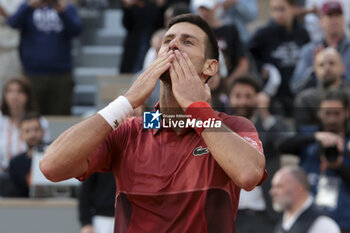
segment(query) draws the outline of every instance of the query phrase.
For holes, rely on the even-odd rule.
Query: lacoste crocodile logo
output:
[[[200,156],[204,154],[208,154],[209,153],[209,149],[207,148],[202,148],[202,146],[198,146],[200,147],[195,148],[193,152],[193,155],[196,156]]]

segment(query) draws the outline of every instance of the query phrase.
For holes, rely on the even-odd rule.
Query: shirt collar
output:
[[[196,132],[193,130],[195,129],[189,128],[185,128],[181,130],[178,134],[178,135],[182,135],[190,131]],[[152,132],[153,136],[154,136],[159,132],[161,131],[163,127],[162,126],[162,120],[161,122],[161,127],[158,129],[153,129]],[[153,109],[155,111],[159,110],[160,109],[160,105],[159,100],[155,105]],[[168,129],[166,130],[171,130],[175,132],[172,128]]]

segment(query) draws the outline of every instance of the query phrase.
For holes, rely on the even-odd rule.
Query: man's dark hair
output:
[[[232,83],[229,89],[229,92],[231,92],[236,85],[239,84],[247,85],[252,87],[255,91],[257,93],[261,91],[261,87],[260,85],[252,75],[247,74],[236,78]]]
[[[40,117],[41,117],[39,113],[37,112],[27,112],[29,113],[25,113],[23,117],[21,118],[19,124],[21,125],[24,121],[33,120],[37,120],[40,124]]]
[[[168,27],[169,30],[174,24],[185,22],[193,24],[197,26],[203,30],[207,36],[205,43],[206,43],[206,49],[205,54],[206,58],[219,60],[219,50],[216,38],[212,30],[206,21],[199,16],[200,15],[192,14],[183,14],[175,17],[170,20]]]
[[[344,108],[349,108],[349,97],[347,93],[341,90],[329,90],[323,95],[321,99],[320,104],[321,105],[323,101],[331,100],[335,100],[340,101],[343,105]]]
[[[32,89],[30,82],[27,79],[23,78],[12,78],[5,84],[3,89],[1,101],[1,111],[4,116],[10,116],[10,111],[8,103],[7,103],[5,98],[6,92],[7,92],[10,85],[14,83],[19,85],[20,88],[22,92],[24,92],[27,98],[27,100],[25,104],[25,109],[24,109],[26,112],[31,111],[37,111],[37,106]]]

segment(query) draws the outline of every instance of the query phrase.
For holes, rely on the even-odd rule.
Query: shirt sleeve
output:
[[[223,118],[225,125],[227,125],[232,131],[236,133],[255,148],[260,152],[263,154],[263,148],[256,129],[252,122],[251,122],[247,119],[243,117],[234,116],[232,117],[225,117]]]
[[[88,169],[86,173],[80,177],[76,177],[79,181],[83,181],[87,179],[90,175],[96,172],[109,172],[113,171],[116,167],[120,156],[122,156],[122,151],[126,144],[126,140],[128,136],[130,129],[130,125],[132,120],[129,119],[121,125],[115,130],[109,134],[106,138],[99,146],[96,150],[93,155],[88,158]]]
[[[233,116],[227,117],[220,116],[223,120],[225,125],[227,125],[232,131],[236,133],[243,139],[251,145],[260,152],[262,156],[264,156],[262,144],[261,140],[260,140],[256,129],[252,122],[251,122],[247,119],[243,117]],[[265,168],[262,178],[258,185],[261,185],[264,180],[265,180],[267,176],[267,172]]]

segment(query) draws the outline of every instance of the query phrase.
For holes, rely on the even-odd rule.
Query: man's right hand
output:
[[[144,71],[137,79],[123,97],[126,97],[134,109],[143,104],[154,89],[156,85],[157,81],[162,74],[169,69],[171,63],[174,59],[174,52],[171,50],[157,58],[151,65],[151,66]]]
[[[344,139],[338,135],[330,132],[316,132],[314,135],[316,140],[321,143],[322,146],[326,148],[329,147],[333,146],[337,146],[338,150],[338,151],[342,152],[343,151],[344,143]]]

